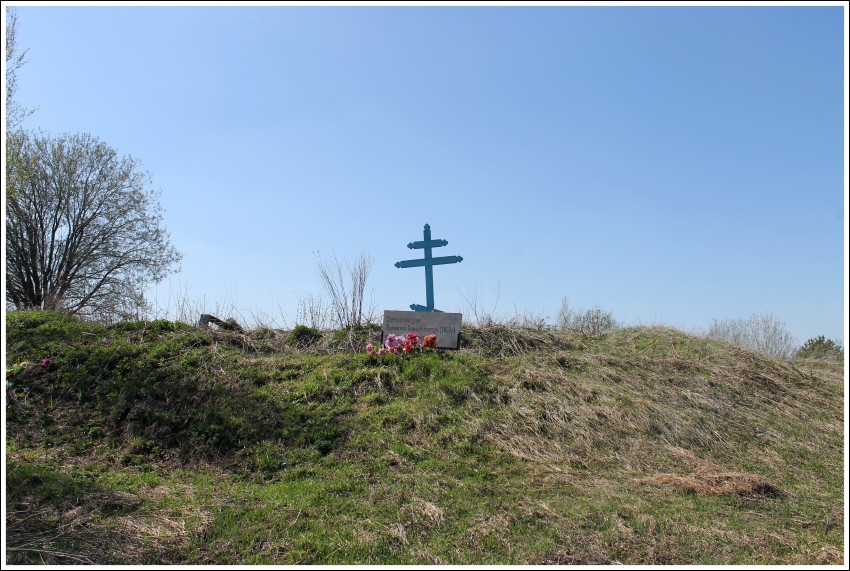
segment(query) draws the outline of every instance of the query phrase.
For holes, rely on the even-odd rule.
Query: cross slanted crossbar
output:
[[[439,311],[434,308],[433,275],[433,266],[460,262],[464,259],[459,256],[432,257],[432,248],[441,247],[448,245],[448,240],[436,239],[431,239],[431,232],[430,227],[427,223],[424,227],[424,239],[421,241],[412,242],[407,245],[409,249],[424,249],[424,258],[422,259],[400,261],[394,264],[396,268],[425,267],[426,295],[426,306],[415,304],[410,305],[410,308],[415,311]]]

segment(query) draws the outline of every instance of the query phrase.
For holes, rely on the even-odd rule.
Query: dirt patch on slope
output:
[[[640,484],[646,484],[664,486],[683,493],[694,494],[727,494],[745,497],[754,497],[758,496],[776,498],[786,497],[786,493],[776,486],[763,476],[756,474],[733,472],[699,472],[688,475],[663,474],[640,480]]]

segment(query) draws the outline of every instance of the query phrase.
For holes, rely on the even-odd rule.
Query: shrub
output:
[[[65,313],[48,310],[28,310],[24,311],[11,311],[6,314],[6,340],[7,358],[14,362],[28,360],[34,361],[63,352],[76,340],[84,336],[101,335],[104,330],[102,326],[84,321],[78,317]]]
[[[307,347],[312,345],[319,341],[322,337],[322,333],[316,329],[303,325],[297,325],[290,333],[285,342],[287,345],[301,347]]]
[[[595,306],[594,308],[586,310],[570,317],[569,328],[591,336],[598,336],[612,331],[617,329],[618,325],[612,314]]]
[[[796,357],[801,358],[830,359],[828,360],[843,360],[844,356],[844,350],[840,343],[821,335],[816,338],[812,338],[805,342],[796,352]]]
[[[784,323],[769,314],[759,316],[755,314],[745,319],[728,319],[721,321],[715,320],[709,330],[707,337],[713,339],[744,346],[772,357],[787,358],[792,355],[794,343],[792,337],[784,327]]]
[[[257,340],[271,340],[277,338],[277,333],[272,329],[268,327],[261,327],[254,331],[252,337]]]

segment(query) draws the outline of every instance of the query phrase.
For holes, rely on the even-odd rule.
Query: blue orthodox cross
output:
[[[424,237],[423,241],[411,242],[406,246],[411,249],[424,249],[424,259],[400,261],[394,264],[397,268],[420,267],[424,266],[425,270],[426,296],[426,306],[415,304],[410,305],[410,308],[415,311],[439,311],[434,309],[433,276],[433,266],[460,262],[464,259],[459,256],[432,257],[432,248],[446,246],[449,241],[440,239],[432,240],[430,227],[427,223],[424,227]]]

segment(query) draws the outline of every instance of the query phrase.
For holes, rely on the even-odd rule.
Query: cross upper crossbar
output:
[[[418,249],[438,247],[446,246],[448,243],[448,241],[443,239],[437,239],[433,240],[425,241],[420,241],[408,243],[407,247],[411,249]]]

